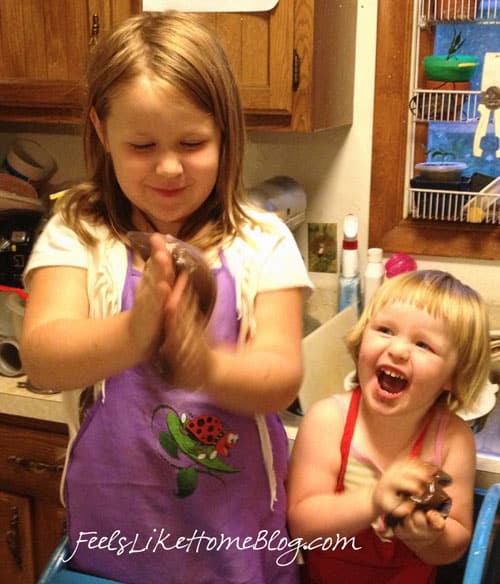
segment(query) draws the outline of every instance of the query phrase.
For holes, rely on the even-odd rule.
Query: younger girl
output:
[[[130,584],[296,583],[295,567],[278,565],[276,539],[286,541],[284,484],[287,462],[287,437],[276,413],[293,401],[301,380],[301,328],[303,291],[311,285],[292,235],[276,217],[244,207],[241,180],[244,134],[239,94],[225,54],[212,34],[192,17],[170,12],[133,17],[93,48],[88,73],[85,150],[91,178],[71,190],[37,242],[25,274],[30,293],[22,340],[22,362],[36,387],[66,390],[94,385],[99,394],[70,449],[65,488],[71,568]],[[217,297],[207,333],[196,319],[187,320],[182,301],[185,278],[175,280],[171,257],[160,234],[151,236],[152,257],[146,262],[134,251],[126,235],[130,230],[168,234],[197,246],[211,266],[217,283]],[[174,373],[175,384],[167,383],[156,365],[159,359]]]
[[[293,451],[289,482],[289,523],[292,536],[304,538],[310,545],[306,562],[309,581],[315,584],[338,583],[423,584],[433,581],[434,565],[451,563],[464,554],[471,536],[475,459],[474,439],[471,430],[452,410],[459,406],[467,408],[476,399],[488,373],[489,349],[487,312],[477,293],[448,274],[440,271],[416,271],[393,278],[377,291],[348,338],[348,346],[357,364],[358,388],[318,402],[308,411],[301,425]],[[421,497],[437,471],[443,469],[453,481],[445,489],[453,502],[447,519],[435,510],[417,510],[410,496]]]

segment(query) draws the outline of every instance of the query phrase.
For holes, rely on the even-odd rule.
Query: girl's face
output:
[[[137,78],[119,89],[110,101],[110,112],[106,120],[101,120],[92,112],[92,120],[102,143],[112,158],[116,176],[122,190],[133,206],[134,223],[138,229],[147,228],[139,210],[143,212],[159,231],[176,235],[187,218],[202,205],[214,188],[218,174],[221,134],[212,117],[197,107],[173,87],[160,87],[144,75]]]
[[[376,313],[365,329],[362,339],[358,362],[358,375],[364,398],[370,406],[380,412],[403,412],[421,410],[423,414],[435,401],[441,393],[452,389],[453,377],[458,361],[458,356],[444,320],[435,318],[422,309],[402,302],[395,302],[385,306]]]

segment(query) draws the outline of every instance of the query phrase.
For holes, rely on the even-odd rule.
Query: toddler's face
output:
[[[119,88],[110,103],[110,115],[103,121],[93,119],[101,141],[111,156],[118,181],[123,192],[134,206],[136,228],[143,229],[137,209],[141,210],[161,232],[176,235],[187,218],[202,205],[214,188],[218,175],[221,135],[212,116],[200,109],[173,87],[160,87],[148,77],[144,75]]]
[[[424,412],[431,406],[443,391],[453,390],[453,379],[458,360],[457,352],[454,346],[445,321],[439,318],[435,318],[422,309],[405,303],[395,302],[382,307],[374,316],[365,329],[361,344],[358,363],[358,376],[363,393],[371,406],[382,412],[399,412],[420,409]]]

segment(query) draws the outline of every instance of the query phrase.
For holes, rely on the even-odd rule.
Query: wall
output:
[[[308,195],[307,220],[311,222],[335,222],[341,227],[345,213],[355,213],[359,216],[360,233],[359,240],[363,269],[367,246],[371,153],[377,5],[377,0],[360,0],[358,7],[358,22],[356,56],[354,122],[351,127],[305,135],[299,134],[249,133],[246,163],[246,182],[250,185],[272,176],[283,174],[292,176],[303,185]],[[490,303],[500,305],[500,289],[491,284],[500,281],[500,262],[416,257],[420,268],[444,268],[476,288]],[[51,152],[58,161],[60,169],[52,182],[76,179],[84,174],[79,135],[67,129],[51,134],[45,129],[36,128],[27,134],[37,140]],[[337,275],[323,274],[312,274],[317,290],[310,303],[311,312],[322,322],[335,311]],[[3,157],[16,127],[0,126],[0,156]],[[304,224],[296,233],[303,256],[307,257],[307,228]]]

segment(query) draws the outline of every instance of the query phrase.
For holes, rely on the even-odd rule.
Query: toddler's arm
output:
[[[404,460],[396,462],[385,472],[374,486],[362,486],[335,494],[336,485],[341,463],[340,445],[344,424],[344,419],[335,400],[330,398],[319,402],[312,407],[301,424],[292,454],[288,488],[289,498],[289,522],[292,535],[309,540],[319,537],[328,537],[337,533],[343,536],[351,536],[370,526],[378,516],[391,513],[397,516],[404,516],[412,511],[415,504],[402,496],[401,492],[421,494],[435,472],[435,467],[418,460]]]
[[[293,449],[288,479],[288,519],[292,537],[301,537],[308,541],[320,537],[329,537],[338,534],[346,536],[352,535],[367,527],[377,514],[369,488],[362,487],[356,490],[334,493],[341,464],[340,445],[344,424],[344,420],[339,407],[333,398],[328,398],[315,403],[305,416],[301,423]]]

